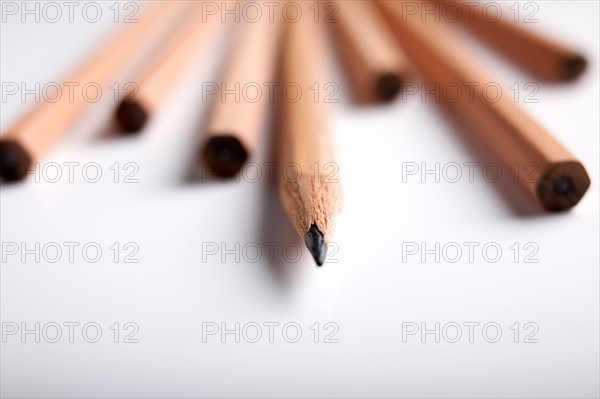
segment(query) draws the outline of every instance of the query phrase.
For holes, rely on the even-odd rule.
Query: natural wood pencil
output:
[[[16,181],[24,178],[33,163],[41,159],[65,133],[90,102],[81,95],[71,97],[62,95],[56,102],[43,101],[24,116],[0,138],[0,174],[7,181]],[[115,78],[120,78],[119,74],[138,62],[156,45],[160,42],[181,15],[181,4],[174,1],[164,1],[152,6],[150,10],[140,17],[139,21],[127,27],[77,70],[66,81],[80,84],[95,83],[104,91],[108,91]]]
[[[516,167],[529,173],[518,173],[517,180],[545,210],[566,210],[577,204],[589,187],[590,181],[585,168],[571,153],[514,103],[508,96],[487,95],[483,88],[493,80],[487,78],[473,61],[474,58],[453,34],[446,23],[431,21],[421,22],[418,16],[404,13],[403,0],[387,1],[382,0],[378,3],[394,29],[399,40],[427,82],[435,86],[443,104],[462,122],[468,126],[472,134],[493,151],[507,167]],[[444,90],[452,85],[467,88],[469,84],[474,90],[455,95],[456,90]]]
[[[236,175],[257,146],[261,131],[267,118],[268,105],[272,102],[269,86],[274,82],[277,53],[279,45],[281,23],[278,18],[271,20],[264,15],[258,22],[246,22],[240,26],[218,89],[218,93],[214,95],[211,113],[205,129],[205,135],[200,152],[201,159],[208,165],[215,174],[222,177],[230,177]]]
[[[460,23],[482,40],[535,76],[544,80],[553,81],[571,80],[577,78],[585,70],[586,60],[581,54],[562,45],[524,28],[520,25],[501,18],[489,18],[483,8],[477,3],[459,0],[439,0],[442,6],[449,3],[461,10]]]
[[[175,84],[189,66],[192,61],[199,57],[202,47],[212,41],[219,28],[224,25],[216,18],[210,18],[206,19],[201,10],[201,4],[190,4],[189,15],[164,49],[142,73],[137,81],[136,87],[129,92],[125,98],[119,105],[116,111],[116,116],[122,128],[129,133],[138,132],[143,128],[150,117],[156,112]]]
[[[399,92],[408,75],[409,63],[403,51],[396,43],[393,33],[377,10],[375,5],[369,1],[359,0],[337,0],[338,10],[337,20],[330,24],[335,34],[353,91],[355,100],[360,103],[382,102],[391,101]]]
[[[331,239],[341,206],[342,194],[331,142],[327,104],[316,101],[308,88],[318,81],[322,86],[325,75],[324,69],[323,39],[321,28],[309,18],[302,18],[299,22],[286,24],[286,40],[283,49],[281,72],[283,86],[293,83],[302,89],[302,96],[280,97],[280,111],[277,130],[279,174],[279,190],[281,202],[291,222],[304,240],[307,247],[319,266],[325,261],[327,246]]]

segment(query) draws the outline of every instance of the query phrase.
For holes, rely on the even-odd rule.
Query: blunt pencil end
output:
[[[576,205],[584,195],[590,185],[590,179],[584,167],[578,162],[564,162],[554,166],[543,176],[538,184],[537,191],[542,204],[548,211],[564,211],[569,209]]]
[[[214,136],[209,140],[204,149],[203,157],[215,174],[221,177],[233,177],[241,170],[248,157],[248,153],[240,141],[235,136]]]
[[[23,180],[30,168],[32,161],[30,157],[22,146],[15,142],[11,141],[0,142],[0,174],[5,181],[12,182]]]
[[[583,56],[579,55],[575,55],[566,59],[564,65],[564,78],[567,80],[571,80],[575,79],[581,75],[585,70],[587,65],[587,61]]]
[[[393,73],[386,73],[378,76],[377,81],[377,87],[376,89],[379,100],[384,102],[388,102],[392,100],[396,97],[400,90],[402,85],[402,81],[398,75]]]
[[[305,243],[310,252],[318,266],[322,266],[325,260],[327,250],[327,246],[323,235],[318,229],[314,223],[308,231],[305,236]]]
[[[133,133],[141,131],[148,119],[148,114],[139,102],[127,99],[120,103],[116,113],[117,119],[121,127],[128,133]]]

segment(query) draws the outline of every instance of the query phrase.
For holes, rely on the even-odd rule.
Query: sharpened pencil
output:
[[[278,159],[282,172],[278,174],[280,199],[289,219],[305,242],[317,265],[321,266],[325,261],[328,245],[331,241],[342,200],[341,184],[336,173],[337,169],[332,146],[327,104],[315,100],[308,88],[316,82],[323,82],[325,75],[322,28],[316,24],[309,18],[303,18],[300,22],[286,24],[285,41],[283,48],[281,71],[282,77],[282,87],[293,82],[304,92],[299,98],[280,98],[280,112],[277,129]]]

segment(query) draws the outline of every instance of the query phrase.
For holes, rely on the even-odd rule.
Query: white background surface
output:
[[[78,322],[73,344],[69,342],[65,326],[60,342],[53,344],[29,335],[23,344],[20,334],[4,337],[1,356],[1,393],[3,397],[215,396],[234,397],[293,396],[380,397],[598,397],[598,339],[599,282],[598,265],[599,97],[598,74],[598,2],[539,2],[538,23],[530,27],[578,46],[589,58],[589,68],[583,77],[571,85],[540,85],[537,104],[522,105],[581,159],[591,176],[592,186],[579,205],[568,214],[532,215],[516,209],[497,186],[486,182],[477,168],[473,184],[464,176],[457,184],[411,175],[402,183],[402,163],[484,162],[468,149],[433,105],[423,103],[416,97],[385,106],[356,108],[343,87],[331,118],[345,194],[345,207],[334,239],[340,250],[321,268],[316,268],[306,249],[297,263],[284,261],[281,246],[302,244],[281,210],[275,189],[266,178],[257,183],[199,182],[189,178],[206,109],[199,90],[203,81],[215,81],[224,44],[216,44],[140,137],[109,138],[101,127],[111,103],[92,109],[44,162],[97,162],[105,173],[99,183],[89,184],[76,173],[74,182],[32,182],[16,186],[1,185],[1,240],[34,246],[36,242],[97,242],[104,251],[100,262],[88,264],[77,250],[73,264],[64,255],[57,264],[10,256],[1,266],[1,317],[3,325]],[[1,25],[1,82],[58,82],[117,26],[108,16],[99,22],[23,23],[14,16]],[[471,242],[481,243],[471,264],[465,251],[457,263],[412,256],[403,262],[402,242],[439,244]],[[265,326],[259,343],[215,335],[202,342],[203,323],[280,323],[270,344]],[[216,254],[203,261],[203,243],[224,243],[228,247],[278,242],[272,262],[265,250],[257,263],[229,255],[223,263]],[[436,322],[461,324],[463,335],[458,344],[419,334],[402,339],[403,322],[434,327]],[[474,43],[473,48],[505,88],[532,79]],[[32,105],[14,97],[2,102],[1,128],[3,132]],[[114,263],[111,244],[137,243],[139,263]],[[137,184],[114,183],[110,165],[139,164]],[[92,321],[101,325],[103,337],[95,344],[82,339],[81,326]],[[494,264],[483,259],[480,248],[491,241],[503,249],[501,260]],[[503,334],[497,343],[487,343],[480,328],[491,321],[501,326]],[[291,321],[303,328],[299,343],[287,343],[280,328]],[[138,343],[123,343],[123,324],[136,322]],[[523,343],[527,321],[538,326],[537,343]],[[337,324],[336,343],[323,343],[327,322]],[[523,263],[528,241],[537,244],[536,263]],[[120,343],[114,343],[110,325],[121,323]],[[471,344],[465,322],[479,323]],[[517,263],[510,248],[516,241],[522,249]],[[319,343],[309,327],[320,322]],[[509,327],[520,322],[519,343]],[[268,160],[263,151],[252,160],[261,163]]]

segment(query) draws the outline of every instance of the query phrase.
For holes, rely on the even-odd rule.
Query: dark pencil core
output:
[[[312,224],[309,230],[305,236],[305,243],[310,252],[318,266],[322,266],[325,260],[326,255],[327,251],[327,246],[323,234],[319,230],[315,224]]]
[[[210,139],[204,148],[203,157],[213,171],[213,172],[222,177],[231,177],[236,175],[240,170],[248,158],[248,153],[240,141],[235,136],[217,136]]]
[[[578,203],[590,186],[590,180],[584,167],[578,162],[564,162],[551,166],[549,169],[542,177],[538,184],[537,190],[541,203],[547,210],[554,211],[561,211],[570,209]]]
[[[390,73],[386,73],[379,76],[377,80],[377,94],[380,100],[386,102],[393,100],[399,92],[402,84],[401,80],[397,74]]]
[[[564,65],[564,73],[565,79],[570,80],[574,79],[581,75],[586,68],[587,63],[584,57],[579,55],[567,58]]]
[[[22,146],[15,142],[11,141],[0,142],[0,174],[5,181],[10,182],[15,182],[24,179],[31,166],[31,158]]]
[[[574,183],[570,177],[559,177],[553,181],[553,188],[555,196],[560,197],[567,196],[575,192]]]
[[[146,111],[138,101],[126,99],[119,104],[116,114],[117,119],[122,128],[128,133],[132,133],[139,132],[145,125],[148,119],[148,114]]]

